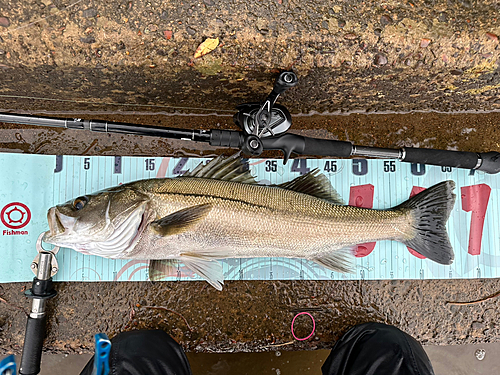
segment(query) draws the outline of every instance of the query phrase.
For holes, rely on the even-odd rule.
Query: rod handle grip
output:
[[[264,150],[281,150],[284,154],[284,162],[286,163],[292,152],[297,154],[306,155],[328,156],[337,157],[350,157],[352,150],[352,146],[351,142],[311,138],[293,134],[285,134],[277,137],[267,137],[262,139]]]
[[[241,131],[219,130],[215,129],[211,130],[209,143],[211,146],[224,147],[236,148],[240,148],[243,143],[243,137]]]
[[[476,169],[491,174],[495,174],[500,172],[500,153],[493,151],[485,153],[464,152],[458,151],[440,150],[404,147],[405,155],[402,161],[407,162],[460,168],[469,169]]]
[[[305,144],[302,154],[338,157],[342,158],[349,157],[352,152],[352,143],[347,141],[343,141],[320,139],[314,138],[304,137]]]
[[[445,150],[431,149],[418,148],[404,147],[405,155],[402,161],[414,163],[453,167],[469,169],[474,169],[478,163],[478,155],[473,152],[466,152]]]
[[[27,321],[25,338],[19,372],[20,375],[38,375],[40,371],[40,367],[43,343],[45,334],[46,320],[46,315],[41,316],[43,317],[37,318],[28,317]]]

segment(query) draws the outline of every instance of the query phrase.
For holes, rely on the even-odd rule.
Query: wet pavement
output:
[[[236,129],[231,119],[237,104],[259,101],[269,93],[278,70],[292,67],[299,75],[300,85],[284,94],[279,102],[290,109],[294,117],[293,132],[320,138],[348,140],[362,145],[384,147],[429,147],[467,151],[500,151],[499,48],[498,4],[492,1],[474,2],[467,1],[357,2],[294,1],[284,0],[261,2],[203,0],[198,3],[171,1],[56,1],[5,1],[0,4],[0,109],[5,112],[99,119],[194,129]],[[447,301],[474,301],[500,291],[500,280],[406,281],[226,282],[224,292],[217,292],[203,282],[121,283],[56,283],[59,295],[49,303],[49,319],[45,349],[48,353],[87,353],[93,351],[93,334],[106,331],[110,336],[126,329],[165,328],[187,351],[208,353],[275,351],[274,346],[292,341],[289,323],[297,312],[308,311],[317,319],[316,333],[311,340],[283,345],[279,351],[327,349],[353,324],[369,321],[385,322],[400,327],[424,344],[470,344],[499,342],[500,299],[464,306],[449,305]],[[53,154],[187,156],[196,155],[211,156],[225,151],[211,146],[144,137],[0,124],[0,151]],[[22,294],[28,283],[0,284],[0,354],[21,351],[28,302]],[[193,61],[194,50],[208,37],[219,37],[222,43],[208,55]],[[309,332],[309,321],[296,321],[297,334]],[[177,313],[143,307],[163,306]]]
[[[24,2],[16,0],[5,0],[0,5],[0,94],[6,104],[3,108],[32,110],[45,108],[47,104],[37,98],[116,103],[132,111],[134,106],[164,106],[170,112],[195,108],[200,111],[227,110],[242,102],[255,101],[271,83],[270,74],[281,69],[294,68],[302,83],[286,97],[290,108],[295,113],[325,112],[438,110],[446,112],[464,110],[492,110],[500,108],[498,59],[500,29],[496,16],[499,6],[496,1],[469,1],[423,0],[404,2],[295,0],[275,0],[263,2],[250,2],[243,0],[205,0],[197,2],[120,0],[111,2],[91,0],[61,0]],[[195,50],[205,39],[217,37],[221,40],[216,50],[194,60]],[[51,102],[50,107],[63,111],[69,103]]]
[[[221,353],[329,349],[344,332],[354,325],[370,321],[382,322],[397,326],[425,345],[455,345],[499,342],[500,330],[496,317],[500,314],[500,299],[496,297],[480,303],[461,306],[453,305],[448,302],[471,302],[493,295],[500,290],[500,279],[479,280],[357,281],[227,281],[222,292],[217,291],[205,282],[133,282],[57,283],[58,296],[50,300],[45,351],[52,353],[87,353],[93,350],[93,335],[104,331],[111,337],[122,331],[137,329],[156,328],[165,330],[188,351],[211,353]],[[20,353],[29,303],[22,293],[29,283],[2,284],[0,289],[2,298],[10,304],[0,304],[0,351]],[[316,329],[312,338],[305,341],[294,341],[290,329],[291,321],[296,314],[303,311],[311,312],[316,322]],[[295,321],[294,330],[297,337],[305,337],[312,331],[311,320],[302,315]]]
[[[204,282],[120,283],[57,283],[59,295],[50,302],[48,332],[45,348],[50,353],[87,353],[93,350],[92,337],[97,332],[106,332],[111,336],[123,330],[146,328],[165,328],[188,352],[250,352],[276,350],[271,346],[292,341],[290,329],[291,320],[298,311],[310,311],[317,321],[317,332],[311,340],[284,345],[280,350],[305,350],[329,348],[352,325],[368,321],[386,322],[400,327],[425,344],[466,344],[499,342],[500,332],[496,317],[500,312],[500,299],[493,299],[479,304],[461,307],[448,305],[446,301],[472,301],[492,295],[500,289],[500,280],[481,280],[340,282],[336,281],[300,282],[265,281],[259,282],[227,282],[221,294]],[[410,113],[406,114],[354,114],[342,116],[294,116],[293,131],[310,136],[351,141],[361,144],[385,147],[415,146],[477,151],[500,150],[500,136],[496,129],[500,113],[464,114]],[[202,144],[132,136],[3,124],[0,130],[0,151],[5,152],[20,152],[54,154],[116,155],[210,156],[227,151]],[[22,294],[27,282],[0,285],[0,296],[11,305],[0,303],[0,352],[19,352],[23,342],[25,314],[14,306],[28,312],[29,302]],[[95,112],[58,114],[58,116],[94,118],[154,125],[182,127],[236,129],[229,115],[186,116],[151,113],[129,114]],[[310,321],[296,321],[297,334],[307,334]],[[166,307],[183,316],[186,321],[176,314],[143,306]]]

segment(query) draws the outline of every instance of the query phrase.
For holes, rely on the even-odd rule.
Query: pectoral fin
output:
[[[152,281],[159,281],[164,279],[169,276],[173,276],[176,274],[178,265],[179,264],[178,260],[172,259],[165,260],[150,260],[149,267],[149,279]]]
[[[181,233],[187,230],[205,218],[212,208],[212,204],[203,204],[201,205],[193,206],[180,210],[160,219],[155,221],[150,224],[150,228],[159,235],[164,236],[172,235]]]
[[[217,260],[209,259],[204,257],[200,257],[194,254],[183,254],[180,258],[181,262],[185,264],[189,268],[205,279],[206,281],[221,292],[224,281],[223,273],[221,264]]]

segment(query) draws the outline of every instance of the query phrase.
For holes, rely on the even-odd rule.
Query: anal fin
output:
[[[180,258],[181,262],[185,264],[189,268],[205,279],[211,285],[218,290],[221,291],[224,283],[224,279],[222,267],[220,263],[217,260],[199,256],[191,253],[182,254]]]
[[[324,255],[311,258],[311,260],[333,271],[343,273],[354,273],[353,261],[354,259],[353,254],[353,250],[351,247],[334,250],[329,252]]]

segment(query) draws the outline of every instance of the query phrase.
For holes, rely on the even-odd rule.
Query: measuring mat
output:
[[[453,265],[445,266],[424,259],[403,244],[391,241],[363,244],[356,248],[355,273],[345,274],[330,271],[315,263],[299,259],[276,258],[233,259],[221,260],[225,280],[340,280],[488,278],[500,277],[500,201],[499,196],[500,176],[453,168],[403,163],[394,160],[336,159],[295,159],[283,165],[282,160],[264,159],[250,159],[251,173],[263,184],[277,184],[291,180],[316,168],[324,173],[346,203],[359,207],[385,209],[396,206],[422,190],[444,180],[455,180],[457,200],[446,227],[455,253]],[[209,159],[197,158],[172,158],[85,156],[61,156],[14,154],[0,154],[0,167],[2,175],[0,182],[0,282],[30,281],[34,277],[29,267],[36,255],[35,243],[40,234],[48,229],[46,216],[48,208],[79,196],[139,179],[181,176],[186,170],[193,170],[199,163]],[[148,261],[132,260],[114,260],[85,255],[70,249],[61,249],[57,255],[59,269],[55,281],[148,281]],[[202,280],[198,275],[180,265],[170,280]]]

